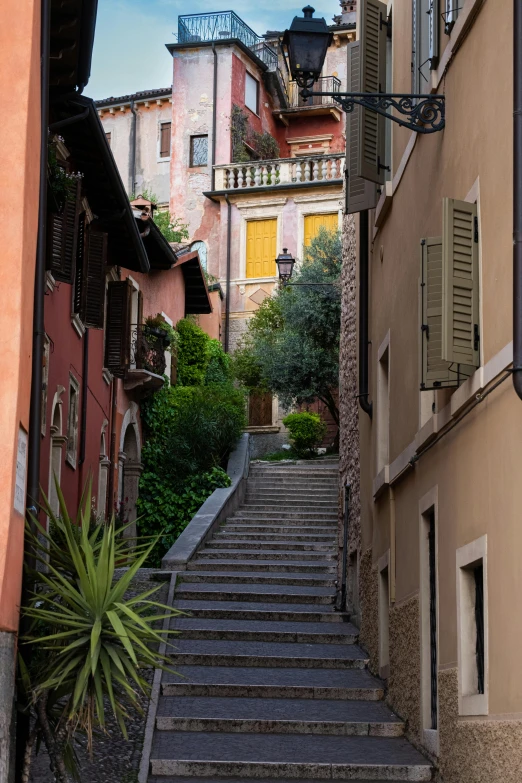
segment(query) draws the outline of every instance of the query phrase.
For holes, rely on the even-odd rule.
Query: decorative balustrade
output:
[[[344,177],[345,155],[341,153],[319,155],[273,160],[264,160],[215,166],[215,190],[235,190],[262,187],[268,188],[290,184],[309,183],[315,183],[319,185],[328,181],[340,180]]]

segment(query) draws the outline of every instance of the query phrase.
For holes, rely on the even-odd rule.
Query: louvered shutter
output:
[[[439,0],[430,0],[429,23],[429,47],[430,69],[433,70],[438,67],[439,59],[439,35],[440,9]]]
[[[480,363],[479,352],[478,230],[476,225],[477,209],[475,204],[447,198],[443,200],[443,283],[444,309],[442,327],[442,358],[447,361],[472,367],[478,367]]]
[[[83,286],[84,261],[85,257],[86,229],[86,217],[84,212],[79,217],[77,250],[76,255],[75,275],[73,301],[73,312],[82,316],[83,306],[82,298]]]
[[[442,266],[442,237],[421,239],[421,297],[420,350],[421,390],[456,385],[457,374],[451,371],[449,363],[442,360],[443,267]]]
[[[103,329],[104,325],[105,293],[105,277],[107,254],[107,233],[96,231],[89,229],[87,233],[85,260],[83,265],[82,284],[82,308],[81,317],[85,325],[92,328]]]
[[[48,225],[48,267],[56,280],[72,284],[74,279],[75,260],[78,236],[79,206],[81,191],[81,180],[73,180],[68,189],[68,197],[65,201],[62,213],[50,213]]]
[[[378,200],[377,187],[375,183],[356,175],[361,144],[360,127],[360,118],[361,108],[356,106],[353,112],[347,113],[346,118],[347,157],[345,172],[346,184],[346,213],[351,214],[374,208]],[[360,41],[349,43],[347,48],[348,66],[347,80],[348,88],[351,92],[361,92],[360,53]]]
[[[130,320],[132,285],[129,279],[108,283],[106,330],[105,338],[106,352],[105,366],[117,377],[122,377],[130,363]]]
[[[171,122],[165,122],[160,125],[160,157],[170,157],[171,137]]]
[[[360,32],[359,41],[360,47],[361,91],[367,93],[386,92],[386,44],[387,28],[385,23],[387,19],[387,6],[379,0],[360,0]],[[368,109],[361,108],[359,113],[360,141],[355,175],[379,184],[384,184],[384,170],[381,166],[385,166],[385,121],[384,117]]]

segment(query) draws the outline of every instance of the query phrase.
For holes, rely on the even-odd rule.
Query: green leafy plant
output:
[[[210,339],[206,333],[190,319],[186,318],[179,321],[176,326],[179,337],[177,376],[179,385],[190,386],[203,384],[207,367],[210,359],[209,343]]]
[[[94,729],[104,729],[106,706],[112,711],[124,736],[130,710],[141,710],[138,693],[150,693],[150,686],[141,673],[144,668],[157,666],[167,668],[168,658],[158,652],[158,647],[172,631],[155,630],[154,624],[180,613],[150,599],[158,586],[128,600],[125,595],[133,579],[156,545],[156,539],[130,550],[122,529],[117,530],[114,521],[92,526],[90,519],[90,482],[82,498],[75,522],[71,519],[57,481],[56,490],[59,501],[59,513],[55,514],[45,498],[42,508],[51,521],[52,536],[33,518],[35,532],[27,531],[30,549],[44,568],[39,570],[27,569],[35,588],[21,614],[30,621],[29,632],[24,636],[20,667],[21,676],[20,687],[26,698],[25,709],[32,713],[34,723],[26,756],[26,768],[30,762],[30,748],[36,739],[44,739],[57,783],[67,783],[69,772],[74,772],[74,739],[78,733],[86,735],[90,750]],[[23,651],[26,645],[35,645],[36,651],[26,665]],[[122,577],[115,579],[115,567],[126,563],[130,565]]]
[[[63,142],[63,138],[59,136],[49,137],[48,144],[47,177],[48,189],[50,197],[50,206],[60,211],[63,209],[64,203],[68,200],[73,201],[76,197],[76,192],[77,180],[84,178],[82,173],[69,172],[65,166],[58,161],[57,152],[57,146],[58,142]]]
[[[287,415],[283,420],[284,425],[289,430],[293,447],[298,454],[304,456],[309,456],[313,454],[317,446],[319,446],[325,436],[327,427],[318,414],[307,412],[295,412]]]
[[[155,193],[149,189],[145,189],[138,194],[132,192],[129,197],[129,201],[134,201],[140,196],[144,199],[151,202],[156,209],[153,218],[155,223],[158,227],[165,238],[169,242],[179,243],[189,239],[188,224],[182,223],[180,219],[171,216],[170,211],[165,209],[157,210],[158,199]]]
[[[279,146],[275,138],[268,132],[258,132],[250,126],[247,113],[240,107],[234,104],[232,108],[230,125],[232,144],[232,163],[250,162],[253,158],[267,161],[279,158],[280,154]],[[271,184],[271,175],[269,175],[269,184]],[[247,150],[247,145],[252,151]]]
[[[145,328],[149,330],[161,330],[165,349],[175,356],[177,353],[180,339],[178,331],[165,321],[162,315],[158,314],[155,316],[148,316],[145,320]],[[156,335],[152,335],[153,339],[157,339]]]

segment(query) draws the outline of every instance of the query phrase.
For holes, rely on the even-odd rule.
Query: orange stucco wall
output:
[[[0,378],[0,630],[17,630],[22,568],[24,516],[14,510],[14,494],[18,435],[20,426],[27,432],[29,424],[33,292],[38,210],[40,90],[39,49],[40,4],[30,0],[5,0],[1,9],[10,22],[0,28],[0,50],[3,54],[0,72],[0,104],[10,110],[3,112],[3,138],[8,142],[0,161],[0,214],[2,218],[2,252],[0,271],[0,324],[2,367]]]

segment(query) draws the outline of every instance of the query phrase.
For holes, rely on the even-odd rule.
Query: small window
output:
[[[106,137],[109,147],[111,147],[111,142],[112,136],[111,132],[108,132],[104,135],[106,135]]]
[[[160,124],[160,158],[166,158],[170,157],[171,143],[171,122],[164,122]]]
[[[389,357],[389,335],[381,346],[379,353],[377,373],[377,473],[381,472],[389,462],[389,420],[390,398]]]
[[[204,166],[208,165],[208,135],[190,136],[190,167],[196,167]]]
[[[445,5],[446,5],[445,14],[445,33],[449,35],[458,17],[460,8],[462,4],[461,0],[446,0]]]
[[[259,112],[259,82],[247,72],[246,74],[245,87],[245,106],[257,115]]]
[[[79,396],[79,383],[71,374],[70,379],[68,409],[67,438],[67,443],[66,460],[71,467],[76,468],[77,460],[78,432]]]
[[[412,0],[412,93],[428,93],[431,85],[430,66],[431,59],[430,55],[433,11],[431,0]]]
[[[488,618],[487,595],[487,538],[483,537],[457,550],[457,570],[458,580],[457,609],[459,653],[459,715],[488,715]]]

